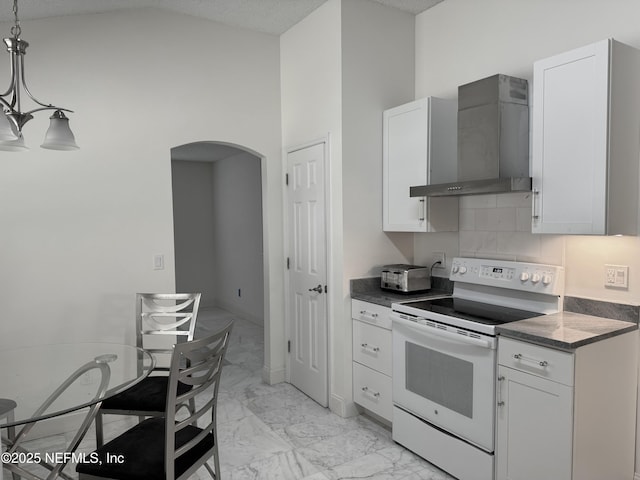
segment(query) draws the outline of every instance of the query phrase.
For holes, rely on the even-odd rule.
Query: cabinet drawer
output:
[[[499,364],[511,368],[525,372],[569,386],[574,386],[574,354],[507,338],[500,337],[498,347],[498,358]]]
[[[353,362],[353,370],[354,402],[387,420],[392,421],[392,382],[391,378],[358,363]]]
[[[380,305],[353,299],[352,300],[352,318],[372,324],[391,330],[391,319],[390,321],[391,308]]]
[[[392,374],[392,335],[390,331],[373,325],[356,320],[353,320],[353,360],[389,376]]]

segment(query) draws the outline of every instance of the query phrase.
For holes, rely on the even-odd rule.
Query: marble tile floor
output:
[[[349,479],[393,480],[451,480],[450,476],[393,442],[390,430],[365,416],[343,418],[322,407],[287,382],[271,386],[262,382],[261,375],[264,347],[262,327],[218,309],[209,309],[200,311],[196,333],[197,338],[217,329],[231,319],[235,321],[221,381],[218,402],[218,433],[220,446],[221,480],[326,480]],[[33,440],[24,445],[34,452],[61,451],[73,434],[65,434]],[[105,424],[105,436],[108,440],[133,424],[136,420],[113,416],[114,421]],[[90,453],[95,447],[95,434],[92,427],[77,450]],[[203,467],[190,478],[194,480],[211,478]],[[75,465],[71,464],[64,470],[75,479]],[[11,478],[5,469],[5,479]]]

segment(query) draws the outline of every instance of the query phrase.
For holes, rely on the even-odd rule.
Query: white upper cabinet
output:
[[[409,197],[410,186],[453,182],[457,181],[457,101],[429,97],[383,111],[383,231],[421,232],[454,231],[458,230],[458,198],[445,198]]]
[[[639,198],[640,70],[640,51],[611,39],[593,44],[534,63],[533,94],[533,127],[532,158],[533,212],[532,233],[571,234],[624,234],[637,235],[639,231]]]

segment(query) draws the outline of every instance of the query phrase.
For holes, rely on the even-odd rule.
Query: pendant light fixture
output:
[[[50,118],[50,125],[41,148],[60,150],[77,150],[78,148],[73,134],[69,127],[69,121],[63,112],[73,112],[70,110],[41,102],[33,96],[26,85],[24,67],[24,55],[29,44],[20,38],[21,30],[18,14],[18,0],[13,0],[14,24],[11,29],[11,37],[3,38],[10,56],[10,83],[6,92],[0,95],[0,101],[4,114],[0,116],[0,150],[11,151],[20,151],[27,150],[22,133],[23,126],[33,118],[33,113],[48,110],[54,111]],[[23,112],[21,102],[24,92],[30,99],[37,104],[36,108]]]

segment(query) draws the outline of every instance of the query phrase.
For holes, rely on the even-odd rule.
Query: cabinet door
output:
[[[499,365],[497,400],[498,398],[496,457],[497,480],[539,480],[543,479],[564,480],[571,480],[572,476],[573,388]]]
[[[533,191],[534,189],[532,233],[604,234],[606,225],[607,166],[608,154],[609,72],[610,41],[607,40],[536,62],[534,66],[532,167]]]
[[[423,99],[385,111],[383,115],[384,141],[383,150],[383,231],[403,231],[426,232],[426,209],[425,198],[410,198],[409,187],[413,185],[423,185],[427,183],[428,175],[428,99]]]
[[[456,182],[457,178],[457,101],[428,97],[387,110],[383,114],[383,230],[416,232],[456,231],[458,227],[458,198],[443,198],[409,197],[409,187],[428,184]]]

